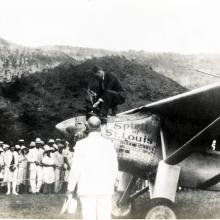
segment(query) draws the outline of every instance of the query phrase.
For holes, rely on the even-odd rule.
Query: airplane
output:
[[[146,209],[143,215],[143,219],[160,218],[178,218],[178,213],[175,201],[176,194],[178,186],[187,187],[204,190],[220,190],[220,152],[211,150],[212,141],[217,139],[220,134],[220,83],[216,83],[167,98],[130,110],[120,113],[115,116],[108,116],[107,123],[102,125],[101,132],[103,136],[113,141],[115,147],[117,152],[119,164],[119,169],[124,172],[125,177],[130,175],[129,181],[113,206],[112,215],[117,218],[121,217],[125,217],[131,214],[134,199],[149,191],[150,199],[146,205]],[[83,132],[87,129],[85,125],[86,119],[85,115],[68,119],[56,125],[58,130],[70,138],[78,132]],[[137,191],[133,191],[137,181],[140,178],[148,181],[147,186]]]

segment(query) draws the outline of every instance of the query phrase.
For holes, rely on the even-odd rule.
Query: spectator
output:
[[[44,192],[47,193],[52,193],[53,191],[53,185],[55,181],[55,176],[54,167],[55,165],[53,157],[51,155],[53,150],[54,149],[47,145],[45,146],[45,150],[42,161],[43,169],[43,176],[44,188],[45,188]]]
[[[44,150],[40,147],[42,146],[42,142],[40,138],[36,138],[35,141],[36,146],[37,162],[36,160],[37,174],[38,182],[37,184],[36,193],[39,194],[41,189],[43,180],[42,173],[42,164],[41,164],[43,156]]]
[[[26,182],[27,180],[26,181],[27,175],[27,170],[28,162],[27,157],[28,149],[24,146],[22,146],[21,149],[21,153],[19,154],[19,158],[18,175],[17,180],[18,192],[21,193],[27,192]]]
[[[31,191],[33,194],[39,193],[40,189],[42,185],[42,174],[41,161],[39,161],[38,153],[38,149],[36,149],[36,145],[35,142],[31,142],[29,146],[29,152],[27,156],[29,164],[30,177],[30,181]]]
[[[48,140],[48,144],[51,148],[55,148],[55,144],[56,146],[54,139],[50,139]]]
[[[114,144],[100,135],[101,126],[100,128],[101,122],[97,117],[93,116],[88,120],[88,125],[90,132],[87,138],[85,138],[77,142],[75,148],[75,153],[73,162],[71,168],[68,185],[68,194],[73,193],[77,184],[77,193],[80,199],[82,206],[82,214],[84,219],[111,219],[111,213],[112,195],[114,191],[114,184],[117,176],[118,168],[117,154],[113,145]]]
[[[10,148],[10,150],[7,150],[4,155],[5,172],[4,177],[4,181],[7,182],[7,193],[5,194],[9,195],[11,192],[11,184],[12,186],[12,192],[14,195],[18,195],[16,191],[17,174],[18,172],[18,155],[16,151],[15,150],[15,146],[12,145]],[[8,148],[10,147],[8,146],[7,146]]]
[[[21,146],[16,144],[15,146],[15,150],[18,154],[19,156],[20,152]]]
[[[62,178],[63,174],[62,176],[64,161],[64,157],[62,153],[63,149],[63,145],[62,144],[58,144],[58,152],[57,150],[54,154],[55,170],[55,186],[54,190],[56,194],[57,193],[60,192],[62,184],[63,179]]]
[[[71,167],[72,161],[73,163],[74,155],[74,151],[73,147],[70,147],[69,143],[63,151],[64,153],[64,169],[65,173],[64,176],[64,180],[62,190],[62,192],[66,192],[68,183],[69,175]]]

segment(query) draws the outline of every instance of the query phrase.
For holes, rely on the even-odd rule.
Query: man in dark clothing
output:
[[[112,115],[115,115],[117,110],[117,106],[124,103],[125,102],[126,92],[117,76],[113,73],[106,72],[101,68],[97,66],[95,66],[92,72],[94,75],[99,81],[99,88],[97,93],[97,97],[98,101],[92,106],[95,108],[101,104],[100,115],[102,117],[107,117],[108,112],[111,107],[112,111]]]

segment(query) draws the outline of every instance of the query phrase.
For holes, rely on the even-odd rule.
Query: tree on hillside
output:
[[[51,69],[18,78],[11,82],[0,83],[0,92],[2,97],[2,101],[7,106],[3,110],[0,120],[0,137],[15,139],[22,136],[25,139],[30,140],[37,136],[44,138],[52,137],[58,135],[54,128],[56,124],[63,120],[67,119],[74,116],[85,114],[85,104],[86,90],[89,84],[90,86],[96,88],[95,82],[92,78],[91,71],[94,65],[98,65],[107,71],[114,72],[122,82],[127,92],[127,102],[120,107],[120,112],[131,108],[138,107],[145,104],[186,91],[187,90],[176,83],[176,82],[156,72],[148,65],[141,65],[134,61],[127,60],[125,57],[113,56],[96,58],[88,60],[78,65],[65,64]],[[12,131],[15,135],[11,135]]]

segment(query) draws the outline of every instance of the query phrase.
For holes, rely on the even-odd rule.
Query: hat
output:
[[[19,145],[15,145],[16,150],[17,149],[21,149],[21,146]]]
[[[21,150],[27,149],[27,146],[26,148],[23,144],[23,146],[21,146]]]
[[[3,150],[4,149],[11,147],[7,144],[4,144],[3,146]]]
[[[24,142],[24,139],[19,139],[18,142]]]
[[[35,147],[36,145],[34,141],[32,141],[29,146],[31,147]]]
[[[54,139],[49,139],[48,143],[54,143]]]
[[[45,153],[46,152],[51,150],[51,147],[49,145],[45,145],[44,148]]]
[[[41,144],[42,142],[40,138],[36,138],[35,141],[36,144]]]
[[[0,141],[0,145],[4,144],[4,142],[2,141]]]
[[[59,142],[61,142],[61,140],[62,139],[58,138],[54,141]]]

